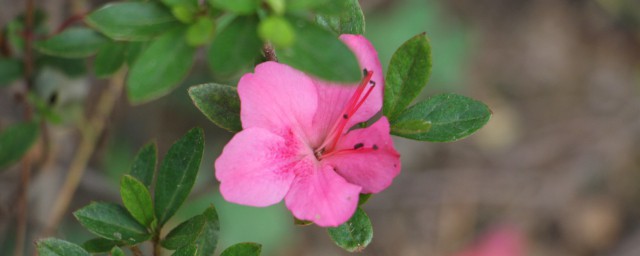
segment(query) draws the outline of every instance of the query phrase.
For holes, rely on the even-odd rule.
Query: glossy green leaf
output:
[[[14,59],[9,59],[0,57],[0,87],[7,85],[21,77],[23,74],[23,64],[20,60]]]
[[[39,132],[39,125],[35,122],[24,122],[22,123],[18,123],[7,127],[0,132],[0,169],[3,169],[21,159],[26,152],[31,148],[38,138]]]
[[[45,238],[47,239],[37,240],[36,245],[37,252],[39,256],[89,256],[90,254],[78,245],[74,244],[70,242],[54,238]]]
[[[401,113],[405,110],[405,109],[421,91],[429,80],[431,69],[431,49],[425,33],[421,33],[406,41],[393,55],[385,78],[385,86],[383,112],[392,122]]]
[[[49,55],[67,58],[84,58],[95,54],[102,46],[108,42],[106,38],[92,29],[79,27],[75,27],[67,29],[62,32],[48,39],[41,41],[36,41],[33,46],[40,52]]]
[[[208,61],[214,73],[225,78],[235,75],[243,69],[252,66],[255,60],[261,53],[262,43],[257,33],[258,20],[256,17],[240,16],[232,20],[230,24],[223,26],[211,43],[208,53]]]
[[[194,104],[207,118],[220,127],[233,132],[237,132],[243,129],[240,118],[240,100],[236,88],[232,86],[210,83],[190,87],[188,92]]]
[[[256,256],[260,255],[262,247],[262,245],[256,243],[248,242],[244,242],[242,243],[238,243],[231,246],[224,250],[220,255],[221,256]]]
[[[127,47],[126,58],[126,62],[129,67],[133,66],[133,65],[138,58],[141,54],[148,46],[148,42],[128,42]]]
[[[405,111],[390,125],[393,127],[396,123],[411,122],[418,120],[431,123],[431,127],[427,132],[423,133],[396,134],[392,128],[392,134],[415,140],[438,142],[448,142],[457,140],[467,136],[478,130],[487,123],[491,116],[491,112],[487,106],[483,103],[466,97],[454,94],[440,94],[418,103]]]
[[[196,49],[187,44],[184,37],[186,31],[183,28],[174,30],[163,35],[149,45],[149,47],[144,51],[131,68],[127,81],[127,88],[129,99],[132,103],[139,104],[158,98],[172,91],[184,78],[188,73],[193,63],[193,59]]]
[[[125,256],[125,254],[123,250],[118,247],[112,247],[114,248],[110,251],[111,255],[112,256]]]
[[[286,0],[286,8],[287,12],[305,12],[312,11],[318,13],[330,13],[334,14],[339,12],[342,8],[342,1],[326,0]]]
[[[215,31],[215,26],[214,21],[207,17],[201,17],[196,20],[196,22],[190,25],[188,29],[186,38],[189,45],[194,46],[200,46],[206,43],[212,38]]]
[[[146,227],[150,227],[154,219],[154,214],[151,195],[145,184],[144,184],[135,178],[129,175],[124,175],[121,180],[120,191],[123,203],[131,215],[141,224]]]
[[[202,230],[199,234],[195,241],[195,245],[197,246],[198,250],[196,255],[201,256],[208,256],[213,255],[217,246],[219,235],[220,225],[218,215],[213,205],[210,205],[202,214],[205,218],[205,223]]]
[[[204,215],[197,215],[183,222],[169,232],[169,233],[162,242],[161,245],[165,248],[172,250],[187,246],[195,242],[195,241],[202,231],[204,227],[206,221]]]
[[[353,52],[332,33],[311,22],[302,19],[290,18],[290,21],[294,28],[296,36],[295,43],[289,48],[276,48],[279,61],[286,64],[320,78],[329,81],[348,83],[355,83],[360,80],[362,71],[360,70],[359,65]]]
[[[140,149],[135,157],[134,161],[131,168],[130,175],[134,177],[145,185],[147,189],[150,189],[153,179],[155,173],[157,157],[157,147],[155,142],[150,142],[144,146]]]
[[[87,241],[83,243],[82,247],[86,250],[91,253],[105,253],[110,251],[114,246],[119,246],[124,244],[117,242],[119,241],[110,240],[103,238],[96,238]]]
[[[352,252],[360,252],[370,243],[373,237],[373,229],[369,218],[365,212],[358,207],[353,216],[347,222],[335,228],[328,228],[328,233],[335,244],[347,251]]]
[[[359,3],[358,0],[343,0],[340,7],[341,11],[334,14],[317,14],[316,19],[317,23],[330,29],[339,34],[364,34],[365,30],[365,18]]]
[[[405,119],[407,120],[398,121],[394,123],[391,127],[391,133],[395,135],[404,136],[408,136],[425,133],[429,131],[431,127],[431,122],[429,121],[418,119]]]
[[[227,0],[207,0],[212,6],[227,11],[234,13],[243,15],[255,13],[259,5],[260,1],[258,0],[235,0],[231,1]]]
[[[190,245],[188,246],[183,247],[176,249],[172,255],[173,256],[197,256],[198,254],[198,247],[195,245]]]
[[[271,16],[261,21],[258,30],[259,35],[264,41],[271,42],[274,46],[284,48],[291,46],[295,40],[295,33],[291,24],[287,20],[282,17],[278,16]]]
[[[93,12],[85,18],[86,22],[114,40],[135,41],[142,41],[151,39],[181,24],[163,4],[151,2],[117,2],[108,4]]]
[[[372,194],[360,194],[359,197],[358,206],[362,206],[363,205],[371,198]]]
[[[107,239],[119,241],[130,245],[139,243],[147,240],[151,238],[151,234],[149,234],[145,227],[140,224],[129,214],[125,208],[119,205],[115,204],[99,202],[94,202],[73,213],[76,218],[83,226],[93,233]]]
[[[155,213],[158,220],[158,224],[161,226],[172,216],[173,216],[189,194],[194,184],[199,168],[203,152],[204,142],[203,130],[200,128],[194,128],[179,140],[172,145],[165,157],[160,167],[155,188]]]
[[[98,50],[94,63],[95,73],[97,77],[102,78],[109,77],[121,68],[124,63],[126,59],[127,49],[127,43],[112,41],[105,44]]]

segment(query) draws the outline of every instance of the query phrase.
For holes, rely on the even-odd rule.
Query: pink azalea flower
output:
[[[243,129],[233,137],[215,163],[216,177],[221,183],[220,192],[227,201],[245,205],[262,207],[275,204],[283,200],[296,218],[315,222],[318,226],[337,226],[348,220],[355,211],[360,193],[377,193],[388,187],[400,170],[399,155],[393,147],[387,119],[383,117],[367,128],[351,129],[356,124],[366,121],[382,109],[383,78],[381,66],[374,48],[362,35],[341,35],[341,40],[355,53],[365,74],[363,81],[357,86],[338,85],[318,80],[286,65],[274,62],[266,62],[257,66],[254,73],[245,74],[239,81],[238,90],[241,103],[241,118]]]
[[[498,228],[489,232],[482,237],[476,245],[465,251],[455,255],[456,256],[524,256],[525,254],[524,243],[522,235],[516,228],[506,226],[506,227]]]

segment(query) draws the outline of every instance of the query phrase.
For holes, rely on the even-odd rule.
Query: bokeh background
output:
[[[372,197],[364,207],[372,219],[375,237],[363,255],[452,255],[466,248],[486,232],[496,227],[508,226],[522,233],[527,255],[640,255],[640,1],[629,0],[361,0],[367,22],[366,35],[376,47],[385,69],[394,50],[413,35],[426,31],[431,41],[433,54],[433,75],[421,98],[441,92],[455,92],[481,100],[490,106],[494,114],[488,125],[475,135],[458,142],[442,144],[424,143],[397,138],[394,143],[402,155],[403,172],[386,191]],[[262,242],[265,255],[348,255],[333,244],[325,230],[315,226],[297,227],[283,204],[265,208],[251,208],[231,204],[221,200],[213,173],[213,162],[232,135],[209,122],[192,104],[186,92],[188,86],[215,80],[201,57],[185,83],[170,95],[148,104],[133,107],[121,97],[70,207],[73,211],[93,200],[120,202],[118,189],[119,177],[127,170],[138,148],[154,138],[162,156],[173,142],[193,126],[204,127],[207,140],[205,154],[194,193],[178,215],[185,219],[200,212],[212,202],[217,206],[222,224],[220,249],[240,241]],[[64,123],[50,127],[51,144],[54,153],[36,165],[29,190],[28,241],[34,241],[47,221],[55,195],[62,183],[79,139],[74,124]],[[55,70],[49,70],[38,76],[39,94],[59,93],[58,107],[67,115],[79,115],[84,107],[91,108],[107,81],[88,77],[70,79]],[[20,173],[17,165],[0,173],[0,255],[12,255],[15,240],[16,202]],[[48,12],[50,28],[56,27],[76,8],[95,8],[106,1],[36,0],[36,5]],[[21,119],[21,109],[14,96],[22,85],[0,88],[0,128]],[[94,236],[82,229],[69,212],[55,236],[80,243]],[[0,0],[0,26],[23,11],[22,0]],[[33,254],[33,246],[28,243],[27,255]]]

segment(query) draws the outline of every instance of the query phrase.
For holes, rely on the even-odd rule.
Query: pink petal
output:
[[[241,103],[241,119],[243,128],[260,127],[278,133],[283,129],[291,127],[297,134],[302,135],[310,127],[318,102],[316,88],[311,79],[303,73],[288,66],[274,62],[264,62],[255,67],[255,73],[245,74],[238,83],[238,91]]]
[[[358,185],[362,187],[362,193],[377,193],[387,188],[395,177],[399,174],[401,168],[400,157],[399,153],[393,148],[393,142],[389,133],[389,124],[385,116],[371,126],[366,128],[353,130],[340,139],[336,149],[339,153],[329,156],[322,161],[334,167],[337,173],[343,177],[350,183]]]
[[[296,171],[301,167],[298,163],[304,153],[302,145],[291,132],[283,137],[261,128],[248,128],[236,134],[225,147],[222,153],[215,162],[216,178],[221,182],[220,189],[222,196],[228,201],[240,204],[254,206],[267,206],[280,202],[288,191],[294,179]]]
[[[360,64],[361,69],[366,69],[374,72],[373,76],[371,80],[375,82],[376,86],[368,97],[365,102],[350,120],[347,126],[348,128],[358,123],[366,121],[381,110],[384,81],[382,68],[378,59],[378,55],[371,43],[364,36],[358,35],[341,35],[340,38],[355,54]],[[347,102],[355,92],[357,86],[348,86],[335,84],[315,79],[315,82],[318,88],[318,102],[323,105],[318,109],[313,120],[313,126],[316,132],[313,134],[320,135],[320,137],[312,137],[312,145],[317,146],[321,143],[324,138],[323,136],[329,133],[334,124],[341,116],[346,106]]]
[[[312,171],[304,173],[299,173],[292,185],[285,199],[286,205],[297,219],[312,221],[318,225],[325,227],[330,226],[335,227],[345,222],[352,216],[356,209],[361,188],[347,182],[333,171],[331,166],[318,164],[314,159],[306,162],[315,166]]]

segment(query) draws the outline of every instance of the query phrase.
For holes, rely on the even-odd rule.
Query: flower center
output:
[[[377,84],[371,80],[374,71],[363,70],[364,78],[360,83],[352,96],[347,103],[344,110],[343,110],[330,131],[323,144],[314,150],[314,154],[318,160],[321,160],[322,158],[335,153],[335,148],[339,140],[344,133],[344,130],[351,127],[346,127],[349,121],[366,100]]]

